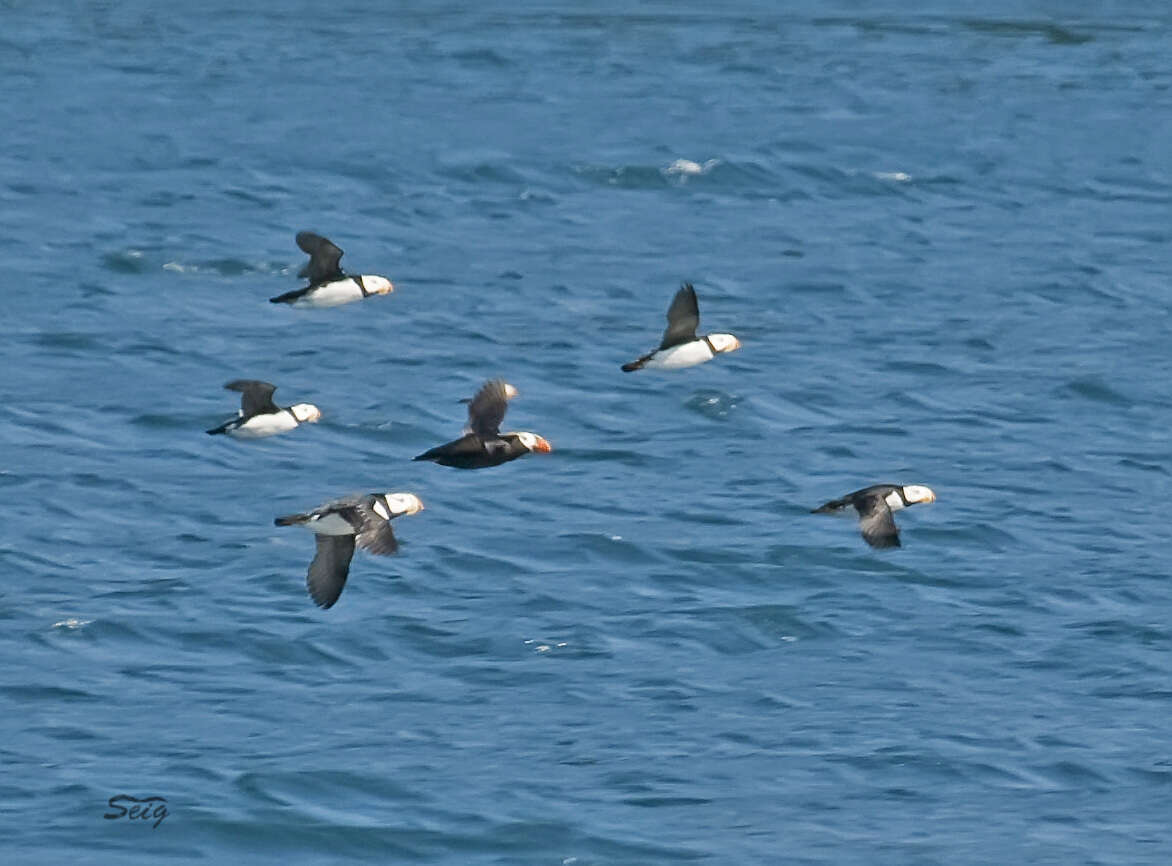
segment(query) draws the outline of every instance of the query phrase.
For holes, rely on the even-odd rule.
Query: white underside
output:
[[[345,304],[360,300],[364,297],[361,289],[351,277],[346,279],[324,284],[315,288],[295,301],[293,305],[300,307],[327,308]]]
[[[656,352],[643,366],[647,369],[679,369],[694,366],[711,360],[714,356],[706,341],[701,339],[686,343]]]
[[[317,534],[338,536],[343,535],[354,535],[355,531],[351,524],[336,513],[331,513],[301,525]]]
[[[283,411],[276,413],[254,416],[242,425],[225,431],[230,435],[237,438],[261,438],[289,431],[298,426],[298,422],[288,412]]]

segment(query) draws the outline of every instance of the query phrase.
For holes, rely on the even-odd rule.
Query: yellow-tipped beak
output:
[[[533,451],[544,453],[551,453],[553,449],[550,443],[545,439],[543,437],[537,436]]]

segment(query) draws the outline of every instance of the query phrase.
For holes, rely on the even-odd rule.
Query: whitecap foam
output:
[[[712,170],[720,161],[716,159],[709,159],[702,164],[688,159],[678,158],[663,170],[666,175],[677,175],[683,177],[700,175],[705,174]]]

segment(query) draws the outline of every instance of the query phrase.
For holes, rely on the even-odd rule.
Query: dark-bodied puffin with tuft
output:
[[[464,469],[475,469],[496,466],[533,452],[548,453],[552,451],[550,443],[539,435],[529,432],[499,432],[509,400],[517,395],[516,387],[497,379],[486,382],[468,404],[468,424],[464,435],[457,439],[431,449],[413,458],[417,461],[432,461],[443,465]]]

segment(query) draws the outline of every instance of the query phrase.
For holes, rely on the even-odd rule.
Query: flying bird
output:
[[[629,372],[641,369],[679,369],[696,365],[712,360],[717,354],[737,350],[742,345],[734,335],[721,333],[697,336],[696,331],[699,324],[698,300],[692,284],[684,283],[673,299],[667,311],[667,325],[659,348],[632,362],[622,365],[622,371]]]
[[[322,308],[342,305],[374,295],[380,295],[393,292],[394,288],[390,280],[379,275],[348,275],[339,267],[343,251],[329,240],[312,232],[302,231],[296,235],[297,245],[310,256],[309,262],[300,270],[298,276],[308,279],[309,285],[303,288],[291,291],[270,299],[271,303],[286,303],[294,306]]]
[[[532,452],[548,453],[552,451],[550,443],[542,437],[530,432],[512,432],[500,433],[499,429],[504,417],[509,399],[518,395],[515,387],[497,378],[486,382],[468,404],[468,426],[460,438],[431,449],[413,458],[417,461],[431,461],[444,465],[465,469],[476,469],[500,465]]]
[[[920,503],[930,503],[936,500],[935,492],[926,486],[916,485],[905,486],[886,484],[871,486],[848,494],[841,498],[830,501],[812,510],[812,513],[832,513],[841,512],[852,506],[858,514],[861,532],[865,541],[874,548],[900,547],[899,531],[893,517],[893,512]]]
[[[262,438],[291,430],[303,423],[316,423],[323,415],[314,404],[300,403],[284,408],[277,406],[271,397],[277,387],[267,382],[255,380],[235,380],[224,385],[225,389],[242,393],[241,406],[238,416],[215,428],[206,431],[209,435],[225,434],[238,438]]]
[[[322,608],[331,608],[343,591],[356,545],[375,555],[392,555],[399,549],[390,521],[398,517],[417,513],[425,508],[418,497],[410,493],[374,493],[343,498],[325,504],[311,511],[275,518],[276,526],[301,526],[315,533],[316,553],[308,569],[307,586],[309,594],[315,603]]]

